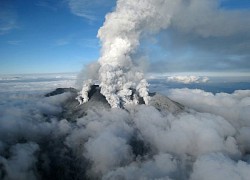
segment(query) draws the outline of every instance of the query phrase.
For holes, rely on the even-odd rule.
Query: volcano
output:
[[[90,90],[89,93],[89,101],[80,105],[76,99],[78,95],[76,89],[72,88],[58,88],[55,90],[45,95],[47,97],[53,96],[64,93],[69,93],[72,95],[62,104],[63,110],[61,114],[61,118],[73,121],[77,119],[87,115],[88,110],[110,109],[111,107],[106,99],[100,92],[100,87],[97,85],[92,85]],[[169,112],[173,114],[177,114],[185,110],[184,106],[179,103],[172,100],[166,96],[153,92],[155,93],[149,93],[150,99],[149,105],[154,107],[158,110],[162,112]],[[139,105],[142,105],[146,103],[143,100],[143,98],[139,98]]]

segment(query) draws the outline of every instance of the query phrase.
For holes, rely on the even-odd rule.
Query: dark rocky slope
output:
[[[93,85],[89,93],[89,101],[86,103],[79,105],[79,103],[76,99],[77,95],[77,90],[73,88],[57,88],[56,90],[45,95],[47,97],[56,95],[61,94],[66,92],[70,92],[71,93],[71,97],[63,103],[63,110],[62,115],[61,113],[62,118],[69,120],[75,120],[78,118],[85,116],[88,110],[91,109],[108,109],[111,107],[110,106],[105,98],[100,92],[100,87],[97,85]],[[169,112],[176,114],[183,111],[184,110],[184,106],[174,101],[163,95],[156,93],[150,93],[151,101],[150,99],[149,105],[153,106],[160,111],[164,111]],[[139,104],[144,104],[144,102],[142,98],[139,99]]]

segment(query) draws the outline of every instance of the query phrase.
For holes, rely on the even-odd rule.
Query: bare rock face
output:
[[[79,105],[79,103],[76,99],[77,95],[77,90],[73,88],[59,88],[54,91],[49,93],[45,95],[47,97],[56,95],[61,94],[65,92],[69,92],[72,94],[70,98],[63,103],[63,107],[62,118],[73,121],[77,119],[86,115],[88,110],[91,109],[99,110],[100,109],[109,109],[111,108],[105,97],[100,93],[100,87],[97,85],[93,85],[89,93],[89,101],[83,104]],[[150,99],[149,105],[153,106],[160,111],[170,112],[171,113],[176,114],[180,112],[184,111],[184,106],[174,101],[163,95],[156,93],[150,93],[151,101]],[[139,99],[139,104],[145,104],[142,98]]]
[[[77,93],[77,90],[73,88],[57,88],[57,89],[51,92],[44,95],[46,97],[54,96],[57,95],[68,92],[76,94],[74,93]]]
[[[177,114],[183,111],[184,111],[184,106],[179,103],[174,101],[170,99],[166,96],[156,93],[153,95],[151,95],[151,99],[149,103],[149,105],[153,106],[160,111],[166,111],[170,112],[174,114]]]
[[[79,103],[76,99],[77,95],[77,93],[73,93],[71,98],[66,101],[63,105],[63,110],[64,108],[63,115],[62,113],[63,118],[70,120],[75,120],[86,115],[88,110],[91,109],[109,109],[111,108],[105,97],[100,93],[100,89],[99,86],[93,85],[89,93],[89,101],[80,105]]]

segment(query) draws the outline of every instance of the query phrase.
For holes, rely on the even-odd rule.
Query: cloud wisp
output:
[[[6,42],[10,45],[15,45],[16,46],[21,44],[23,42],[19,40],[11,40]]]
[[[70,9],[72,13],[76,15],[87,19],[92,21],[95,20],[96,20],[96,18],[92,11],[89,10],[90,1],[74,0],[69,0],[68,3]]]
[[[206,83],[210,80],[209,79],[208,77],[190,76],[169,76],[168,78],[167,76],[167,81],[170,82],[174,82],[187,84],[194,83]]]
[[[13,12],[9,9],[7,8],[9,7],[0,7],[0,35],[3,35],[8,33],[17,28],[18,28],[17,22],[17,18],[14,12]],[[1,6],[1,2],[0,4]]]
[[[66,1],[72,14],[82,17],[90,21],[96,21],[97,19],[97,17],[100,13],[102,11],[101,8],[103,8],[109,5],[113,1],[111,0],[104,1],[92,0],[93,1],[85,0],[68,0]]]

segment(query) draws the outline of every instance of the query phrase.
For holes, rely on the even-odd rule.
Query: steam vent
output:
[[[98,110],[105,109],[109,109],[111,108],[108,102],[104,96],[100,93],[100,87],[97,85],[92,85],[90,90],[88,94],[89,98],[87,102],[80,105],[76,99],[77,95],[78,97],[77,90],[73,88],[58,88],[54,91],[45,95],[47,97],[56,95],[61,94],[66,92],[71,93],[71,94],[70,98],[66,100],[63,104],[63,111],[61,116],[66,119],[69,120],[75,120],[86,115],[88,111],[94,109]],[[184,106],[174,101],[163,95],[156,93],[149,93],[150,99],[149,104],[147,105],[154,106],[157,110],[161,111],[170,112],[174,114],[176,114],[183,111],[184,110]],[[139,105],[146,104],[143,100],[143,98],[139,98]],[[133,98],[133,96],[130,97]]]

